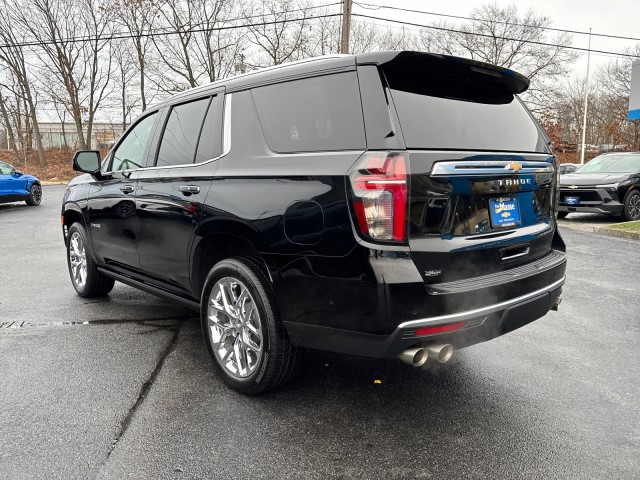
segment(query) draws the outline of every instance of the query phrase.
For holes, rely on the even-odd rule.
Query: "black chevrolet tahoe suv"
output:
[[[199,310],[206,346],[221,377],[230,387],[247,394],[261,393],[287,382],[297,370],[301,349],[317,349],[366,357],[403,360],[414,365],[448,360],[453,350],[497,337],[537,319],[558,306],[566,268],[565,248],[556,224],[558,201],[558,162],[552,154],[547,137],[517,95],[527,89],[529,80],[513,71],[470,60],[418,52],[381,52],[317,58],[253,72],[186,91],[140,115],[101,163],[98,152],[86,151],[74,155],[74,169],[86,173],[70,183],[63,199],[62,222],[71,280],[79,296],[105,296],[117,281]]]

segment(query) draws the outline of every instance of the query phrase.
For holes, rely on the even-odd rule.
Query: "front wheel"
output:
[[[108,294],[113,288],[115,281],[111,278],[105,276],[98,271],[97,266],[91,255],[85,229],[80,223],[74,223],[69,229],[69,235],[67,243],[67,258],[69,271],[72,283],[79,296],[84,297],[96,297]]]
[[[636,190],[633,190],[626,194],[623,211],[622,218],[626,221],[635,221],[640,220],[640,192]]]
[[[300,362],[299,351],[292,345],[280,319],[274,295],[269,282],[256,264],[246,258],[232,258],[217,263],[211,270],[206,279],[201,302],[201,321],[205,343],[217,370],[226,384],[241,393],[253,395],[260,394],[286,383],[294,374]]]
[[[42,197],[42,188],[40,184],[34,183],[31,187],[28,196],[25,201],[27,205],[31,206],[35,206],[40,205]]]

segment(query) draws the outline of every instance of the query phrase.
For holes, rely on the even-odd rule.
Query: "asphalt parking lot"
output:
[[[198,321],[190,311],[117,283],[109,297],[88,301],[77,296],[69,282],[59,219],[62,186],[47,186],[41,207],[0,204],[0,478],[178,478],[404,479],[419,478],[638,478],[640,469],[640,242],[575,230],[573,214],[563,221],[562,233],[568,245],[569,266],[561,310],[499,339],[456,352],[450,363],[421,370],[398,362],[382,362],[309,351],[301,375],[289,385],[262,397],[245,397],[230,390],[216,377],[200,337]]]

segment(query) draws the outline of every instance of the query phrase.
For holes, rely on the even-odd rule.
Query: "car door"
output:
[[[25,195],[29,192],[26,191],[26,181],[19,176],[14,168],[4,162],[0,162],[0,195],[5,196]]]
[[[12,188],[11,179],[11,167],[4,163],[0,161],[0,198],[11,194],[11,186]]]
[[[195,230],[203,215],[202,205],[210,188],[217,162],[214,160],[222,154],[222,91],[172,106],[166,117],[166,123],[159,135],[158,149],[153,167],[142,170],[139,174],[136,195],[136,207],[139,228],[138,248],[142,270],[148,275],[157,278],[183,290],[191,291],[189,260]]]
[[[111,154],[107,162],[108,172],[103,174],[103,179],[93,182],[90,187],[86,212],[88,220],[87,227],[94,251],[100,263],[108,264],[115,267],[123,267],[127,269],[141,269],[136,245],[137,233],[135,198],[136,182],[130,175],[145,164],[149,146],[159,115],[157,111],[145,116],[139,120],[127,131]]]

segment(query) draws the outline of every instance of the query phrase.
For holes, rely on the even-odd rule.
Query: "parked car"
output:
[[[571,212],[584,212],[620,215],[625,221],[640,220],[640,152],[633,153],[607,153],[596,157],[571,174],[563,175],[560,180],[561,190],[558,217],[563,219]]]
[[[36,206],[41,203],[42,195],[42,191],[41,184],[37,177],[23,173],[7,163],[0,161],[0,203],[4,203],[24,201],[30,206]]]
[[[575,172],[580,166],[580,164],[570,163],[561,163],[559,166],[559,171],[560,175],[562,175]]]
[[[559,304],[566,268],[565,247],[556,225],[558,163],[549,150],[549,139],[517,96],[528,87],[528,79],[512,71],[471,60],[416,52],[381,52],[350,56],[323,57],[254,72],[184,92],[143,113],[116,144],[101,165],[98,152],[78,152],[73,160],[75,170],[88,173],[68,185],[62,207],[63,230],[72,284],[80,296],[90,297],[107,294],[116,280],[200,311],[205,344],[221,377],[231,387],[248,394],[258,394],[287,382],[299,366],[301,349],[309,348],[373,358],[394,359],[421,367],[427,360],[445,362],[455,350],[500,336],[537,319]]]

